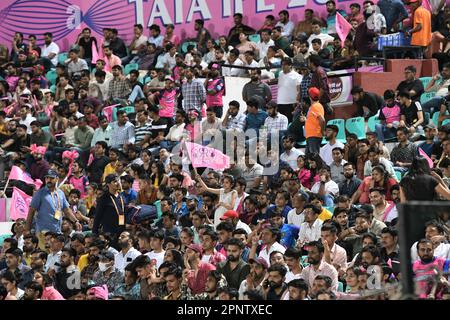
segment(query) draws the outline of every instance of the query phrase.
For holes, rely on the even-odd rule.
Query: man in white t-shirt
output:
[[[311,188],[311,192],[319,195],[323,199],[323,203],[328,207],[334,206],[334,198],[338,196],[339,192],[339,188],[336,182],[331,179],[331,172],[329,167],[326,166],[319,170],[320,181],[316,182]]]
[[[270,30],[262,30],[261,33],[261,40],[258,44],[257,42],[257,46],[259,53],[259,60],[260,60],[264,59],[267,55],[267,52],[270,46],[274,46],[274,42],[271,38],[271,34]]]
[[[309,46],[312,47],[312,40],[316,39],[320,39],[322,44],[321,49],[325,48],[327,46],[329,42],[333,42],[334,38],[326,33],[322,33],[321,30],[321,26],[319,21],[313,21],[312,24],[312,33],[308,39],[307,41],[309,42]]]
[[[270,264],[270,256],[273,251],[278,251],[284,254],[286,248],[276,241],[280,234],[280,229],[276,228],[269,225],[266,225],[261,233],[261,239],[264,245],[260,252],[258,256],[266,261],[269,266]],[[256,245],[258,244],[252,242],[252,246]]]
[[[295,140],[292,136],[285,136],[282,141],[284,150],[286,150],[280,155],[280,159],[288,163],[290,167],[294,170],[298,170],[297,159],[300,155],[304,155],[304,153],[298,149],[297,150],[294,146]]]
[[[119,238],[118,243],[121,248],[121,251],[115,255],[115,268],[119,269],[123,273],[126,267],[129,263],[133,262],[135,258],[142,254],[132,246],[133,242],[129,232],[125,231],[120,234]]]
[[[294,247],[290,247],[285,251],[284,256],[287,267],[288,266],[289,270],[286,275],[285,278],[285,283],[288,283],[287,284],[291,281],[295,279],[300,279],[301,274],[302,270],[301,263],[302,251]]]
[[[285,115],[291,124],[293,118],[294,105],[298,102],[300,85],[303,77],[298,73],[292,69],[292,59],[288,57],[282,59],[282,70],[279,75],[278,82],[278,94],[277,98],[278,110],[280,113]]]
[[[327,125],[326,128],[325,134],[325,138],[328,142],[327,144],[320,148],[320,156],[325,163],[329,166],[330,166],[333,161],[332,152],[333,149],[338,147],[339,148],[344,149],[344,145],[336,139],[339,129],[336,125]]]
[[[58,63],[58,55],[60,51],[60,49],[58,45],[54,42],[52,41],[53,37],[52,33],[45,33],[44,36],[44,40],[45,44],[42,49],[41,52],[41,57],[46,70],[48,70],[53,67],[55,67]]]
[[[156,261],[156,268],[159,269],[159,266],[163,263],[164,259],[165,252],[162,247],[164,240],[164,233],[162,230],[158,230],[152,235],[151,236],[150,241],[150,245],[153,250],[145,254],[152,260]]]
[[[222,70],[222,76],[239,77],[245,77],[246,73],[246,69],[227,67],[223,67]],[[232,49],[229,53],[228,59],[226,60],[225,64],[229,65],[238,66],[243,66],[243,62],[240,58],[239,60],[239,54],[240,56],[239,50],[235,49]]]
[[[288,215],[287,216],[288,224],[292,224],[301,227],[301,224],[304,222],[305,216],[303,212],[304,211],[304,207],[307,202],[306,196],[300,193],[298,193],[294,195],[292,203],[293,205],[293,209],[289,211]]]

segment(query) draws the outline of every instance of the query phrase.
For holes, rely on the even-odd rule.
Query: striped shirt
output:
[[[136,125],[135,128],[135,143],[137,144],[141,142],[144,138],[147,135],[151,136],[151,123],[148,122],[142,125]]]
[[[135,142],[135,134],[134,125],[130,122],[126,122],[124,126],[119,126],[119,125],[118,121],[112,123],[111,127],[112,129],[112,133],[110,143],[111,143],[111,147],[116,148],[120,149],[119,150],[123,149],[123,145],[129,143],[134,144]]]

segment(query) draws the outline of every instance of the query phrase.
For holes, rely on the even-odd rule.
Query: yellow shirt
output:
[[[83,254],[85,255],[80,256],[77,266],[79,271],[81,272],[88,264],[88,254]]]
[[[322,211],[318,217],[318,219],[322,221],[322,222],[328,220],[332,218],[333,214],[329,211],[327,209],[323,208]]]
[[[105,166],[104,172],[102,180],[103,180],[110,174],[114,174],[116,173],[116,169],[115,167],[117,163],[117,161],[113,163],[112,162]]]

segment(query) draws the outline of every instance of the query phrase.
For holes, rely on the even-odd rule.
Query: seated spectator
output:
[[[340,183],[339,186],[339,193],[342,197],[342,195],[348,196],[350,199],[353,195],[358,189],[361,183],[361,180],[355,176],[355,169],[353,164],[351,163],[347,163],[343,165],[343,171],[345,180]]]
[[[353,196],[351,202],[353,204],[359,203],[366,204],[370,202],[369,197],[370,189],[374,187],[384,188],[386,191],[386,200],[392,200],[391,194],[391,190],[392,186],[396,185],[397,181],[391,177],[389,172],[387,172],[383,165],[379,165],[372,168],[372,175],[365,178],[358,189]]]
[[[378,139],[383,143],[386,139],[390,139],[395,137],[396,130],[400,124],[402,110],[400,105],[395,99],[395,93],[391,90],[386,90],[384,93],[384,100],[385,104],[380,110],[379,115],[380,123],[376,124],[375,126]]]

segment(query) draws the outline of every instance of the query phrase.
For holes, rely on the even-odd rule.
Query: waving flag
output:
[[[15,187],[13,187],[13,191],[10,208],[10,217],[12,220],[16,220],[20,218],[22,218],[26,219],[28,214],[29,207],[32,199],[32,197],[26,194],[26,193],[19,189]]]
[[[230,160],[229,156],[225,155],[221,152],[216,149],[189,142],[185,142],[188,154],[194,168],[205,167],[213,169],[218,170],[229,168],[230,164]]]
[[[419,148],[419,154],[427,160],[430,168],[433,168],[434,165],[432,159],[422,150],[424,149]]]
[[[34,180],[25,172],[17,166],[13,166],[10,172],[9,179],[15,180],[19,180],[25,182],[25,183],[35,185],[38,190],[42,185],[42,181],[38,179]]]
[[[336,24],[335,22],[336,31],[341,41],[341,46],[344,47],[344,42],[352,28],[351,24],[338,12],[336,12]]]

